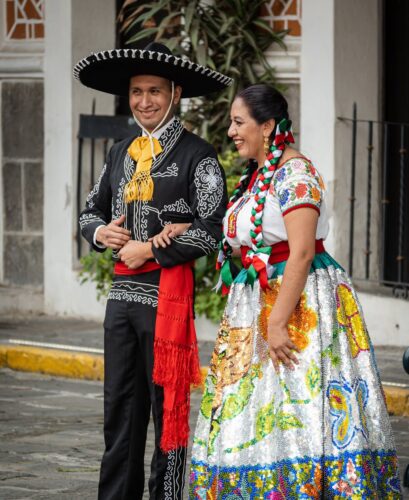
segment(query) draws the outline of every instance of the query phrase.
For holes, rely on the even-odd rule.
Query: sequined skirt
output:
[[[316,255],[302,295],[288,325],[290,336],[300,350],[298,357],[300,363],[293,372],[281,365],[279,375],[274,371],[267,349],[267,321],[279,291],[285,262],[277,264],[268,292],[262,291],[257,282],[253,288],[241,283],[233,283],[220,327],[206,383],[193,444],[189,498],[210,499],[285,499],[314,498],[401,499],[397,461],[392,433],[372,347],[365,325],[357,296],[344,270],[326,253]]]

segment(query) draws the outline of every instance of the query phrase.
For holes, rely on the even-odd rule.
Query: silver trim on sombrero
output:
[[[203,75],[215,79],[228,87],[233,83],[233,79],[209,68],[193,62],[186,58],[177,57],[173,55],[155,51],[136,49],[114,49],[112,50],[102,51],[94,53],[79,61],[75,66],[73,70],[73,74],[76,79],[79,80],[79,75],[81,71],[93,62],[91,58],[95,58],[97,61],[117,58],[118,59],[122,58],[129,59],[136,58],[136,54],[138,53],[140,59],[145,60],[145,53],[148,53],[148,59],[153,60],[155,55],[158,61],[161,61],[162,56],[166,56],[164,62],[167,63],[170,57],[174,57],[173,65],[177,66],[180,65],[183,69],[187,63],[189,66],[189,70],[193,68],[195,72],[199,72]],[[131,55],[127,54],[131,51]]]

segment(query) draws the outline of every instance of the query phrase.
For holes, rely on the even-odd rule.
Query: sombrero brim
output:
[[[120,96],[128,96],[130,77],[143,74],[159,76],[173,81],[182,87],[182,98],[202,96],[213,92],[220,91],[229,86],[234,81],[230,78],[209,68],[197,64],[187,59],[181,58],[168,54],[155,51],[135,49],[118,49],[94,53],[78,62],[74,68],[74,77],[86,86],[101,91]]]

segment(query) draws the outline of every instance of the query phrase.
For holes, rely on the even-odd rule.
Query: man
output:
[[[112,50],[91,55],[78,63],[73,72],[85,86],[118,95],[129,95],[129,105],[136,121],[142,130],[142,135],[115,144],[110,151],[99,179],[87,199],[86,206],[79,219],[82,233],[96,251],[112,248],[115,261],[115,277],[109,294],[104,325],[105,341],[104,426],[105,450],[101,466],[99,496],[101,500],[142,498],[144,487],[144,456],[147,430],[151,407],[155,430],[155,444],[149,487],[150,499],[182,499],[188,434],[189,384],[198,381],[197,347],[192,318],[193,275],[191,265],[193,260],[214,251],[221,236],[221,226],[226,204],[225,180],[214,150],[209,144],[185,129],[174,113],[181,98],[202,95],[222,89],[231,83],[231,79],[187,60],[175,57],[165,45],[153,43],[144,50]],[[151,239],[171,223],[186,223],[186,232],[172,239],[171,246],[152,245]]]

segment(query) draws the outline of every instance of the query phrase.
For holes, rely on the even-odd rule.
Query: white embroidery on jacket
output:
[[[135,162],[130,156],[128,152],[127,152],[124,159],[124,172],[126,180],[129,182],[131,179],[135,169]]]
[[[182,197],[171,204],[165,205],[164,205],[162,211],[161,209],[161,213],[164,212],[175,212],[184,214],[189,213],[191,213],[190,207]]]
[[[103,177],[105,173],[107,168],[107,164],[105,163],[102,169],[96,184],[95,184],[93,188],[88,195],[86,199],[86,202],[89,208],[90,208],[94,207],[95,203],[94,202],[94,198],[99,192],[99,190],[102,178]]]
[[[205,218],[212,214],[219,206],[223,196],[223,179],[217,159],[213,157],[209,157],[202,160],[198,165],[195,172],[194,181],[196,187],[198,200],[198,212],[200,217]]]
[[[181,198],[170,204],[163,206],[162,210],[158,211],[158,217],[162,226],[164,226],[175,221],[170,220],[172,213],[187,214],[192,214],[191,210],[189,206],[183,198]]]
[[[104,225],[107,223],[103,220],[103,219],[96,215],[92,213],[85,213],[80,216],[79,222],[81,230],[82,229],[88,225],[93,223],[98,222]]]
[[[200,228],[193,229],[189,229],[183,234],[179,236],[175,237],[175,241],[181,244],[188,245],[201,248],[206,254],[210,254],[217,249],[217,241],[210,235],[205,231]]]
[[[176,164],[177,163],[172,163],[172,165],[168,166],[164,172],[152,172],[151,177],[157,178],[176,177],[177,177],[179,169]]]
[[[116,199],[112,198],[112,211],[113,219],[118,219],[121,215],[125,213],[124,208],[124,198],[123,194],[125,185],[126,184],[126,180],[125,178],[121,178],[118,188],[117,192]]]

